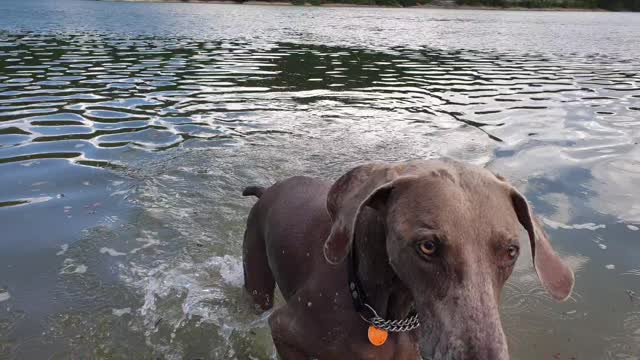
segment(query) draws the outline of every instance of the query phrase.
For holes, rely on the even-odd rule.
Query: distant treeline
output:
[[[333,4],[341,4],[364,5],[393,6],[409,7],[431,3],[432,0],[265,0],[255,0],[253,1],[276,2],[289,1],[295,5],[303,5],[308,4],[312,5]],[[237,2],[242,3],[248,0],[234,0]]]
[[[461,5],[478,5],[500,7],[515,7],[538,8],[572,8],[595,9],[601,9],[617,11],[640,11],[640,0],[455,0],[456,4]]]
[[[640,0],[435,0],[433,2],[439,5],[460,5],[479,6],[502,7],[549,8],[572,8],[595,9],[601,9],[617,11],[640,11]],[[408,7],[429,4],[433,0],[288,0],[295,5],[302,5],[309,4],[313,5],[332,4],[375,5],[388,6],[399,6]],[[235,0],[238,2],[243,2],[246,0]],[[274,3],[282,0],[273,0]],[[264,2],[272,2],[268,0]]]

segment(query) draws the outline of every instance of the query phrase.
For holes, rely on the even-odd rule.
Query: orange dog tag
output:
[[[388,337],[388,332],[385,330],[379,329],[372,325],[370,325],[368,329],[368,338],[371,344],[375,346],[379,346],[383,345],[386,341]]]

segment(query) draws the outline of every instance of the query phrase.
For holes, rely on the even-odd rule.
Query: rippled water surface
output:
[[[529,197],[544,221],[556,248],[576,270],[576,292],[566,304],[554,304],[541,288],[525,256],[506,287],[501,311],[513,359],[640,359],[640,145],[640,18],[637,14],[507,12],[128,3],[83,1],[9,0],[0,3],[0,351],[0,358],[158,358],[269,359],[275,355],[264,316],[255,315],[242,291],[241,242],[245,218],[253,200],[240,197],[240,188],[249,184],[267,185],[287,176],[305,174],[333,179],[360,162],[448,156],[484,165],[508,178]]]

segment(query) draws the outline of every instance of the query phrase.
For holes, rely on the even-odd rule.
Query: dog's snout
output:
[[[421,347],[423,358],[437,360],[509,360],[507,343],[500,319],[497,301],[493,295],[491,287],[485,282],[475,282],[475,286],[462,286],[452,291],[441,304],[424,313],[425,318],[430,318],[433,324],[431,333],[439,334],[436,339],[429,339],[429,336],[425,337],[425,343]]]
[[[464,348],[464,356],[460,357],[460,359],[489,360],[507,360],[509,359],[506,341],[503,333],[501,330],[497,331],[481,331],[481,335],[475,339],[470,339],[465,343],[467,344]]]
[[[494,332],[484,331],[480,329],[463,329],[462,332],[442,332],[434,347],[425,346],[422,350],[422,355],[424,359],[435,360],[509,360],[507,344],[502,331]]]
[[[462,339],[463,349],[463,355],[458,359],[471,360],[505,360],[509,359],[506,338],[503,331],[497,305],[489,295],[484,297],[471,297],[464,301],[461,307],[459,322],[463,326],[458,326],[457,336]]]

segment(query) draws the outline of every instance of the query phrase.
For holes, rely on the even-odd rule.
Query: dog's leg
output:
[[[291,315],[290,309],[288,305],[284,305],[273,312],[268,320],[272,337],[280,360],[308,360],[313,358],[308,356],[302,351],[294,345],[297,336],[303,335],[304,332],[296,332],[297,327],[294,319]]]
[[[243,248],[244,285],[246,289],[252,297],[254,302],[264,311],[270,309],[273,305],[275,282],[272,272],[269,266],[263,237],[255,230],[255,227],[248,224],[244,237]]]
[[[274,340],[274,344],[275,344],[279,359],[284,360],[310,360],[311,358],[306,356],[304,353],[285,343]]]

